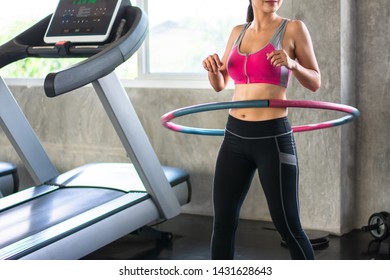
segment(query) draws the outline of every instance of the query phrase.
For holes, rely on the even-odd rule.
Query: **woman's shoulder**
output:
[[[297,33],[304,32],[308,29],[307,28],[305,24],[302,20],[290,19],[286,19],[288,20],[287,29],[286,31],[289,32],[293,33],[291,34]]]
[[[289,28],[295,31],[298,31],[306,28],[306,27],[305,23],[301,20],[293,19],[286,19],[288,18],[284,19],[288,21],[288,26],[287,24],[288,28]]]
[[[251,23],[246,23],[244,24],[240,24],[233,27],[232,32],[233,33],[239,33],[249,24]]]
[[[285,35],[286,38],[290,38],[292,41],[297,42],[301,41],[305,38],[309,38],[309,32],[305,24],[302,20],[289,20],[286,28]]]
[[[240,34],[248,24],[248,23],[244,24],[240,24],[233,27],[230,35],[230,41],[234,41],[238,38]]]

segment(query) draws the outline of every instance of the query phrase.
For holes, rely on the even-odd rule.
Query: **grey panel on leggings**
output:
[[[281,162],[286,164],[293,165],[297,165],[297,160],[295,155],[284,153],[279,153],[279,157]]]

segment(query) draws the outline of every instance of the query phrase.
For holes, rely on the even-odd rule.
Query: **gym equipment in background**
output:
[[[92,12],[109,4],[107,0],[90,1],[80,6],[77,1],[60,0],[58,7],[64,11],[75,11],[70,14],[65,12],[59,19],[50,15],[0,47],[0,68],[18,60],[28,57],[40,57],[60,59],[70,57],[85,57],[86,59],[69,68],[47,75],[44,84],[45,93],[49,97],[56,97],[91,83],[115,129],[132,163],[90,163],[60,175],[57,171],[24,114],[3,79],[0,77],[0,125],[7,136],[35,182],[36,186],[0,199],[0,259],[78,259],[129,233],[136,231],[153,222],[173,218],[181,212],[181,205],[189,202],[191,191],[188,173],[181,168],[161,166],[129,98],[114,70],[132,56],[142,44],[147,34],[148,28],[147,14],[139,8],[131,5],[130,0],[122,0],[114,21],[112,31],[106,41],[77,43],[66,40],[71,32],[73,36],[85,36],[99,28],[99,22],[105,22],[107,16],[115,16],[109,13],[99,14],[91,30],[89,25],[97,16]],[[65,41],[49,44],[44,42],[46,31],[56,29],[64,37]]]
[[[385,211],[381,211],[373,214],[369,217],[367,225],[362,227],[362,231],[368,232],[378,241],[382,241],[386,239],[390,236],[390,213],[389,213]]]

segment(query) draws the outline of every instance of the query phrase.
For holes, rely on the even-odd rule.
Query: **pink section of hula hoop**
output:
[[[174,117],[174,116],[173,112],[170,112],[166,114],[161,117],[161,121],[164,123],[165,123],[173,119]]]
[[[165,127],[176,132],[180,132],[181,131],[180,126],[175,124],[171,122],[169,122],[169,119],[165,119],[165,122],[163,122],[164,127]]]
[[[302,132],[315,130],[329,128],[334,126],[334,125],[328,122],[329,123],[323,123],[315,124],[305,125],[295,126],[292,128],[293,132]]]
[[[353,109],[349,106],[347,106],[340,104],[336,104],[328,102],[315,101],[301,100],[284,100],[273,99],[269,100],[269,107],[280,107],[284,108],[287,107],[308,108],[315,108],[320,109],[333,110],[340,111],[348,113],[352,113]]]

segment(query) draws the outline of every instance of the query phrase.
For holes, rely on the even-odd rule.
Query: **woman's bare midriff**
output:
[[[236,86],[232,100],[235,101],[258,100],[279,99],[286,100],[286,88],[274,85],[257,83],[258,84],[240,84]],[[238,119],[248,121],[260,121],[281,118],[287,116],[287,108],[241,108],[237,109],[231,109],[229,114]]]

